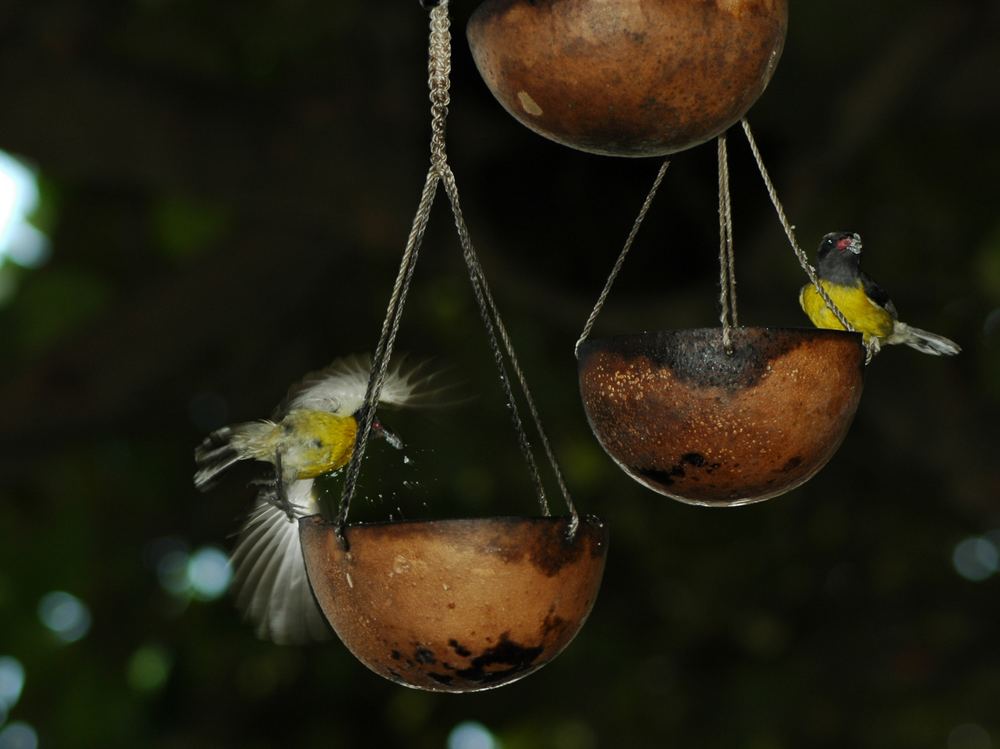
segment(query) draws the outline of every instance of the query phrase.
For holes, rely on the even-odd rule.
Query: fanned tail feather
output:
[[[217,475],[239,461],[253,457],[250,446],[274,426],[269,422],[251,422],[229,427],[224,427],[211,433],[195,450],[194,457],[198,469],[194,475],[194,484],[198,489],[207,490]]]
[[[961,350],[960,346],[946,337],[913,327],[897,321],[892,334],[889,339],[888,343],[902,343],[924,353],[934,355],[957,355]]]

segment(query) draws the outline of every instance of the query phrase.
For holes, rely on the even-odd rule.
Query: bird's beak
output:
[[[860,235],[856,233],[854,233],[847,245],[848,250],[855,254],[861,254],[863,245]]]
[[[380,420],[376,419],[372,424],[372,428],[378,436],[380,436],[388,442],[394,449],[402,450],[404,446],[402,440],[394,433],[389,430],[385,426]]]

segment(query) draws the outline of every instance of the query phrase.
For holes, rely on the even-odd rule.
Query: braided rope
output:
[[[450,202],[470,280],[499,374],[504,393],[518,437],[519,444],[531,471],[539,498],[540,507],[543,515],[548,516],[550,512],[541,477],[528,436],[521,417],[498,339],[498,334],[503,339],[513,368],[518,373],[523,392],[528,393],[527,386],[502,323],[483,274],[468,231],[460,205],[457,183],[450,167],[444,163],[442,178],[445,190]],[[532,411],[539,432],[543,434],[536,412]]]
[[[337,534],[346,547],[344,532],[351,500],[355,492],[363,456],[384,382],[420,247],[425,234],[430,212],[439,183],[443,183],[451,207],[473,290],[493,353],[519,442],[533,478],[543,515],[549,516],[550,512],[539,470],[514,395],[503,354],[505,350],[526,402],[561,492],[572,517],[569,529],[570,538],[575,535],[579,518],[554,455],[508,333],[493,298],[467,228],[460,204],[457,182],[447,160],[446,141],[446,122],[450,101],[451,41],[448,0],[440,0],[430,11],[430,23],[428,77],[431,107],[430,166],[424,188],[390,300],[370,373],[361,422],[353,454],[346,473],[344,490],[336,519]]]
[[[419,252],[427,227],[431,210],[440,180],[440,173],[432,164],[446,162],[445,139],[446,121],[449,103],[450,57],[450,38],[446,0],[431,10],[429,45],[428,80],[432,120],[431,152],[432,166],[428,171],[421,197],[405,248],[373,359],[353,453],[346,472],[344,486],[336,518],[336,531],[342,543],[346,546],[344,531],[375,415],[375,405],[379,402]]]
[[[734,246],[728,156],[726,137],[723,133],[718,138],[719,208],[720,236],[720,302],[721,310],[720,321],[723,333],[723,344],[727,353],[732,354],[731,327],[738,327],[735,271]]]
[[[845,330],[849,332],[857,332],[823,287],[814,268],[808,261],[808,257],[796,240],[794,228],[790,223],[777,196],[776,190],[765,167],[758,147],[747,120],[743,118],[741,122],[753,155],[765,184],[765,186],[794,252],[801,266],[806,273],[812,285],[823,301],[828,310],[832,313]],[[879,353],[880,347],[877,339],[873,335],[865,345],[866,352],[866,365],[871,363],[875,355]]]
[[[750,147],[764,182],[765,186],[794,252],[800,264],[817,292],[823,300],[825,304],[845,329],[850,332],[857,332],[833,301],[821,284],[815,270],[808,261],[808,257],[797,241],[794,230],[786,215],[783,207],[777,195],[776,190],[763,162],[759,149],[751,131],[747,120],[743,118],[741,122]]]
[[[356,437],[354,450],[345,475],[344,487],[335,522],[337,535],[346,546],[344,531],[351,502],[355,493],[361,465],[370,435],[375,415],[375,406],[379,401],[415,268],[419,252],[426,230],[432,205],[440,178],[432,169],[428,174],[390,299],[379,340],[373,359],[362,410],[362,417]]]

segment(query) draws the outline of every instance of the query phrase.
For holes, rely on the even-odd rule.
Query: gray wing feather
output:
[[[367,390],[371,367],[371,358],[367,355],[353,355],[336,360],[324,369],[306,376],[303,380],[291,390],[281,408],[285,412],[292,409],[320,410],[342,416],[352,415],[362,407]],[[439,373],[427,371],[430,363],[424,361],[404,370],[405,358],[401,358],[393,364],[387,372],[379,400],[379,405],[404,406],[437,405],[436,398],[449,387],[436,388],[431,385]]]
[[[299,539],[297,519],[292,520],[281,510],[260,499],[243,528],[231,559],[235,570],[237,606],[254,625],[257,636],[281,644],[297,644],[330,638],[330,630],[309,585]],[[318,506],[312,493],[313,481],[295,481],[289,488],[289,500],[302,508],[301,516],[316,513]]]

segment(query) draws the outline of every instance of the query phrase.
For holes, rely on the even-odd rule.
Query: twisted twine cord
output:
[[[501,383],[522,452],[527,462],[534,481],[542,514],[546,516],[551,515],[537,463],[516,401],[498,337],[502,338],[513,368],[518,376],[520,385],[528,403],[534,405],[505,328],[501,320],[480,265],[461,209],[457,183],[450,167],[444,163],[442,178],[445,190],[450,202],[470,280],[499,374]],[[543,441],[547,443],[536,410],[532,407],[531,412]],[[548,452],[554,471],[559,475],[558,469],[550,452]],[[572,511],[572,503],[566,492],[567,503]],[[560,486],[564,490],[560,475]]]
[[[782,205],[777,195],[776,190],[765,166],[755,139],[751,131],[748,121],[744,118],[741,122],[750,147],[764,182],[765,186],[794,252],[801,266],[808,276],[810,281],[828,308],[847,331],[855,332],[854,328],[836,305],[820,283],[815,270],[808,261],[808,257],[797,241],[794,230],[786,215]]]
[[[502,342],[519,385],[541,443],[564,501],[572,516],[569,533],[574,534],[579,521],[577,512],[544,427],[525,375],[520,365],[510,337],[491,292],[489,285],[465,222],[456,181],[450,167],[446,167],[447,171],[442,177],[443,184],[452,206],[456,226],[470,278],[491,342],[506,394],[511,403],[513,399],[497,338]],[[542,511],[547,517],[550,513],[533,455],[528,448],[526,456],[535,476]],[[517,426],[523,447],[528,444],[523,426]],[[516,420],[520,424],[520,416],[513,407]]]
[[[526,379],[492,293],[471,239],[461,206],[458,186],[453,172],[447,161],[444,132],[444,121],[450,101],[447,92],[451,63],[449,20],[446,0],[432,12],[431,57],[431,82],[445,89],[437,93],[432,92],[432,167],[440,177],[449,200],[472,287],[487,334],[522,452],[530,469],[543,515],[551,514],[538,467],[513,391],[503,354],[505,350],[563,498],[572,517],[569,530],[571,537],[575,532],[579,521],[577,512],[552,449]]]
[[[408,293],[440,178],[436,172],[429,170],[413,224],[405,248],[388,306],[378,344],[373,359],[362,410],[362,417],[356,437],[354,450],[346,472],[343,492],[335,521],[337,535],[346,547],[344,531],[351,502],[355,493],[361,465],[370,435],[375,415],[375,405],[379,402]]]
[[[724,348],[728,354],[732,354],[731,327],[738,327],[738,321],[735,272],[734,245],[728,157],[726,134],[718,136],[719,207],[720,235],[720,299],[721,313],[720,320],[722,327]]]
[[[611,271],[592,311],[586,322],[582,332],[574,347],[574,355],[579,357],[579,348],[588,338],[597,319],[605,304],[614,283],[621,270],[666,173],[671,162],[668,158],[661,165],[631,229],[623,247]]]
[[[447,164],[446,145],[446,122],[450,100],[451,44],[450,24],[448,10],[448,0],[444,0],[430,11],[429,62],[429,97],[431,104],[431,161],[436,168]]]
[[[845,330],[849,332],[857,332],[820,283],[817,273],[809,262],[806,254],[796,240],[794,228],[790,223],[777,196],[776,190],[765,167],[758,147],[747,120],[744,117],[741,121],[745,134],[769,195],[794,252],[801,266],[806,273],[812,285],[823,301],[828,310],[832,313]],[[864,345],[866,350],[866,365],[870,363],[879,351],[879,342],[874,336]]]
[[[354,450],[345,475],[344,487],[336,518],[336,533],[346,548],[345,527],[375,415],[375,405],[379,402],[419,252],[426,230],[441,174],[432,164],[446,161],[445,141],[446,121],[450,99],[449,92],[450,70],[450,37],[447,10],[448,1],[444,1],[430,12],[428,80],[432,119],[431,153],[432,165],[428,172],[418,207],[403,254],[372,363]]]
[[[461,211],[457,182],[447,161],[446,140],[446,122],[450,101],[451,39],[447,0],[441,0],[430,12],[429,59],[428,67],[431,110],[431,162],[424,188],[390,300],[372,366],[354,452],[346,473],[344,490],[336,520],[337,534],[346,548],[345,528],[351,500],[355,492],[361,464],[374,418],[374,406],[379,401],[409,288],[438,185],[443,182],[448,196],[473,289],[487,333],[520,445],[533,478],[543,515],[551,515],[540,474],[514,395],[500,345],[502,341],[565,501],[572,516],[569,531],[571,537],[576,533],[579,518],[544,430],[536,407],[508,334],[492,296]]]

